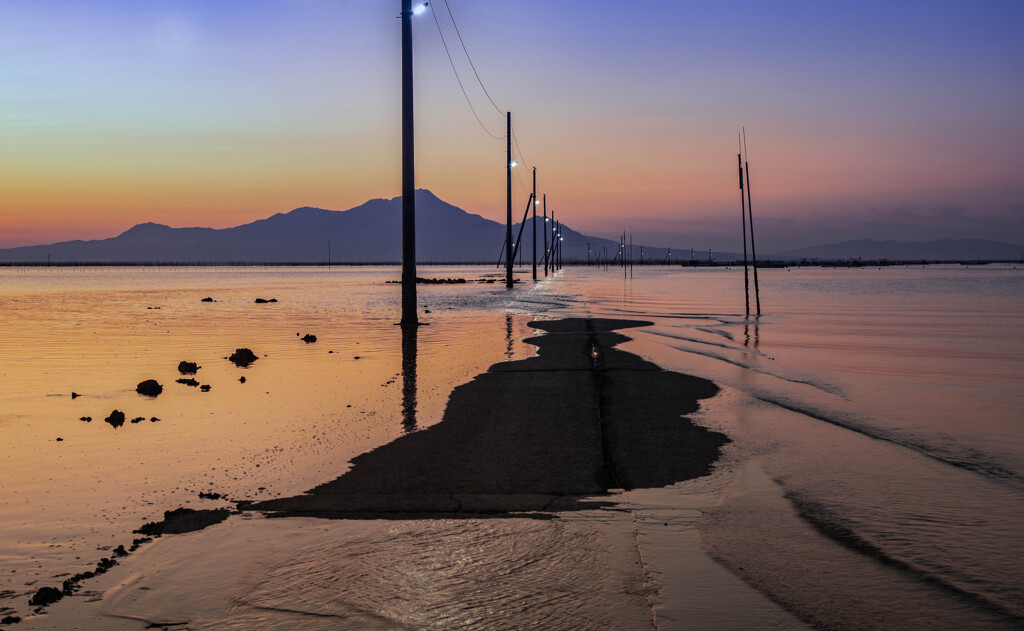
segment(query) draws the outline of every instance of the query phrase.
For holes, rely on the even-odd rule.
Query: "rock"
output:
[[[204,392],[209,392],[211,388],[212,387],[208,384],[204,384],[200,386],[200,390]]]
[[[200,367],[195,362],[181,361],[178,365],[178,369],[179,373],[184,374],[195,374]]]
[[[310,343],[314,343],[317,341],[317,337],[311,334],[307,334],[300,339],[308,344]]]
[[[256,355],[249,348],[239,348],[227,359],[240,367],[246,367],[258,359]]]
[[[354,359],[357,360],[361,359],[361,356],[354,356],[353,360]]]
[[[223,495],[219,493],[213,492],[200,492],[199,495],[200,498],[213,500],[222,499]]]
[[[145,420],[145,417],[136,417],[130,420],[131,424],[136,424],[140,422]]]
[[[120,411],[115,409],[111,413],[105,420],[107,423],[111,424],[114,428],[118,428],[124,424],[126,418],[124,413]]]
[[[147,396],[155,397],[162,393],[163,389],[163,386],[153,379],[149,379],[142,382],[137,385],[136,391],[140,394]]]
[[[98,563],[95,569],[95,574],[101,574],[106,572],[110,568],[114,566],[118,565],[118,562],[112,559],[108,558],[102,558]]]
[[[255,301],[256,304],[260,304],[275,303],[279,301],[275,298],[268,299],[260,298],[256,298]]]
[[[213,298],[211,297],[208,297],[201,299],[201,302],[215,302]]]
[[[58,437],[54,440],[56,440],[56,442],[62,442],[64,439],[62,437]]]
[[[176,380],[176,384],[177,383],[193,387],[200,385],[198,381],[192,378],[180,378]]]
[[[154,416],[150,418],[150,422],[157,422],[161,420],[159,418]]]
[[[77,398],[82,395],[75,392],[72,392],[71,394],[71,398],[73,399]]]
[[[92,417],[88,416],[87,416],[80,417],[80,420],[86,422],[90,422],[92,421]]]
[[[179,508],[172,511],[165,511],[163,520],[159,522],[149,522],[134,532],[146,535],[179,534],[200,530],[225,520],[230,514],[229,509],[196,510],[187,508]]]
[[[16,624],[21,622],[21,617],[13,615],[8,615],[1,619],[0,620],[0,624],[7,625]]]
[[[240,384],[241,383],[245,383],[246,382],[246,378],[245,376],[241,376],[239,379]]]
[[[64,596],[62,591],[54,587],[47,586],[38,589],[34,596],[29,601],[30,606],[37,607],[43,607],[58,601]]]
[[[129,555],[125,548],[123,544],[115,548],[113,552],[113,557],[124,557]]]
[[[152,541],[152,537],[143,537],[134,539],[130,548],[129,547],[129,552],[133,552],[138,549],[142,544],[148,543]]]

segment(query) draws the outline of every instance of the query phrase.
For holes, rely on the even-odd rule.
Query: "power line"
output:
[[[464,51],[477,80],[488,99],[499,115],[503,114],[504,112],[494,101],[490,96],[479,76],[466,47],[456,23],[447,0],[444,0],[445,5]]]
[[[477,113],[470,100],[462,82],[448,48],[435,12],[431,11],[447,56],[460,88],[469,107],[481,128],[491,137],[498,140],[502,139],[502,137],[491,133],[484,124]]]

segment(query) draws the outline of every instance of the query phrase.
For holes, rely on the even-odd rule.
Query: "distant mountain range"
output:
[[[401,196],[390,199],[373,199],[346,212],[304,207],[232,228],[176,228],[154,223],[139,224],[113,238],[85,241],[78,240],[45,245],[0,249],[0,263],[57,263],[142,262],[165,263],[208,262],[233,263],[321,263],[331,261],[341,263],[401,262]],[[416,224],[417,258],[421,263],[497,262],[502,254],[506,225],[465,211],[443,201],[428,190],[420,189],[416,191]],[[619,244],[611,240],[584,235],[563,226],[563,259],[586,259],[588,245],[594,253],[606,252],[613,257]],[[532,221],[527,219],[517,259],[529,264],[532,256]],[[667,249],[644,247],[645,257],[666,257]],[[538,260],[543,258],[542,226],[538,218]],[[519,223],[513,227],[513,242],[519,234]],[[634,248],[639,257],[640,246]]]
[[[1008,243],[977,239],[946,239],[923,242],[902,242],[863,239],[832,244],[796,249],[774,254],[769,258],[780,260],[846,260],[850,259],[904,261],[991,261],[1024,259],[1024,247]]]
[[[176,228],[154,223],[138,224],[118,236],[106,239],[0,249],[0,263],[308,263],[336,262],[341,263],[395,263],[401,260],[401,196],[390,199],[374,199],[344,212],[304,207],[232,228]],[[505,240],[505,225],[467,212],[441,200],[428,190],[416,190],[417,260],[422,263],[498,263]],[[915,243],[863,240],[789,251],[758,258],[781,260],[840,260],[861,258],[867,260],[1020,260],[1024,254],[1022,246],[990,241],[960,239]],[[600,257],[614,258],[619,246],[616,241],[585,235],[562,225],[564,260],[585,260]],[[690,261],[691,251],[633,245],[633,259],[648,261]],[[532,256],[532,221],[527,219],[517,259],[529,264]],[[714,251],[713,256],[716,262],[743,260],[740,254]],[[707,262],[707,250],[692,253],[694,259]],[[519,234],[519,223],[513,227],[513,242]],[[538,219],[538,241],[544,230]],[[538,246],[538,259],[543,259],[542,245]]]

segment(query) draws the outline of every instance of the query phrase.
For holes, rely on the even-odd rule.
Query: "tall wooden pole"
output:
[[[544,259],[544,273],[546,277],[548,274],[549,260],[548,243],[548,217],[546,209],[546,193],[543,196],[543,216],[544,220],[543,233]]]
[[[537,279],[537,241],[536,212],[537,201],[536,194],[536,169],[534,166],[533,171],[533,175],[532,210],[532,224],[533,232],[532,245],[533,249],[532,256],[532,277],[535,282]]]
[[[746,316],[750,316],[749,287],[749,277],[747,251],[747,239],[746,216],[744,185],[744,173],[741,154],[738,153],[739,179],[739,184],[741,203],[741,213],[743,237],[744,282],[745,296],[745,312]]]
[[[751,250],[755,292],[755,298],[757,315],[761,316],[761,309],[760,304],[757,266],[752,214],[751,190],[749,167],[749,162],[744,160],[747,191],[747,210],[749,219],[751,242]],[[746,155],[745,131],[745,127],[743,130],[743,146],[744,152]]]
[[[505,247],[506,257],[506,287],[510,289],[513,287],[512,228],[512,168],[511,113],[507,111],[507,158],[506,162],[507,172],[507,218]]]
[[[414,158],[413,91],[412,4],[412,0],[402,0],[401,22],[402,26],[402,174],[402,312],[401,325],[406,326],[418,326],[416,285],[415,209]]]

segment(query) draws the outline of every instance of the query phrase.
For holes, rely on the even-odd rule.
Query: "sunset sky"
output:
[[[505,221],[504,120],[479,87],[448,15],[449,6],[480,77],[500,111],[511,110],[524,164],[517,169],[528,188],[530,166],[537,165],[539,190],[567,225],[590,234],[609,235],[629,226],[638,241],[661,247],[738,250],[737,131],[746,125],[760,252],[861,238],[908,240],[972,237],[1024,243],[1024,1],[713,2],[517,0],[436,0],[415,19],[417,187],[428,188],[446,201],[494,220]],[[305,205],[344,210],[372,198],[400,195],[400,0],[0,1],[0,247],[111,237],[144,220],[176,226],[230,227]],[[476,112],[494,139],[476,121],[448,63],[435,16]],[[527,197],[516,182],[516,209]]]

